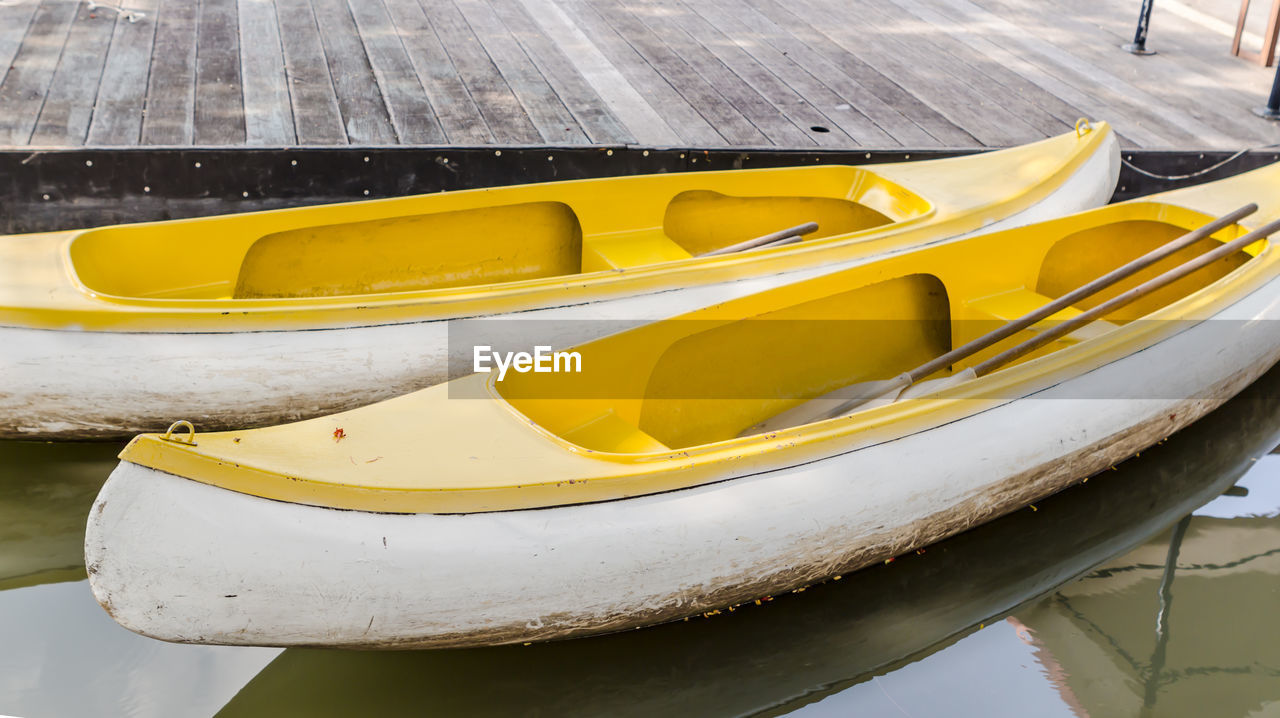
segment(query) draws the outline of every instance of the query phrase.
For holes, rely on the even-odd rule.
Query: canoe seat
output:
[[[1023,316],[1051,302],[1052,298],[1024,288],[1014,290],[967,302],[967,307],[1004,322],[1008,322]],[[1106,333],[1115,328],[1115,324],[1102,320],[1096,320],[1057,340],[1069,344],[1074,344]],[[1050,316],[1046,321],[1055,322],[1068,320],[1081,314],[1082,311],[1073,307],[1068,307]],[[1039,324],[1027,330],[1035,333],[1042,331],[1045,325]]]
[[[609,410],[593,418],[562,434],[565,439],[581,446],[589,447],[595,451],[626,453],[636,453],[662,451],[669,448],[634,425],[618,416],[613,410]]]
[[[519,204],[392,217],[286,229],[261,236],[248,247],[239,268],[232,297],[240,299],[324,297],[418,291],[520,281],[576,274],[580,269],[582,229],[572,208],[560,202],[528,202]]]
[[[691,254],[664,234],[660,229],[650,228],[638,231],[614,233],[606,235],[584,237],[583,244],[582,271],[586,272],[616,269],[654,264],[691,258]]]

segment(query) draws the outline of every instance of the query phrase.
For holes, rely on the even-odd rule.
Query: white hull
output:
[[[447,320],[332,329],[225,333],[123,333],[0,328],[0,438],[107,438],[161,430],[177,419],[191,420],[200,430],[239,428],[287,422],[351,409],[439,383],[447,379]],[[775,287],[845,269],[869,257],[792,272],[497,316],[492,318],[542,320],[536,330],[541,344],[549,321],[569,322],[565,332],[552,340],[560,347],[597,338],[607,323],[571,322],[583,319],[635,322],[658,320]],[[1118,171],[1118,154],[1100,150],[1042,202],[982,229],[983,233],[1037,222],[1105,204],[1110,197]],[[514,336],[507,321],[491,344],[526,351],[535,343],[530,337]]]
[[[1199,418],[1247,385],[1280,358],[1280,280],[1275,280],[1221,312],[1149,347],[1027,397],[984,406],[958,421],[807,464],[668,493],[585,505],[464,515],[397,515],[335,510],[272,501],[224,490],[125,462],[112,474],[91,512],[86,535],[86,561],[94,594],[119,623],[141,633],[165,640],[241,644],[390,647],[492,644],[558,638],[622,629],[669,620],[792,589],[911,550],[1025,505],[1113,464]]]

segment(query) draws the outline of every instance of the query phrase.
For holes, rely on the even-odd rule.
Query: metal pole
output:
[[[1267,106],[1260,108],[1256,108],[1252,111],[1259,116],[1269,120],[1280,120],[1280,63],[1277,63],[1277,71],[1270,94]]]
[[[1143,0],[1133,42],[1121,46],[1121,48],[1135,55],[1152,55],[1157,53],[1153,50],[1146,49],[1146,43],[1153,0]]]

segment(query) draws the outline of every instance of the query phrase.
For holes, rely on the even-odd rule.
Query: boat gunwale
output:
[[[173,297],[169,298],[113,294],[91,288],[80,279],[72,254],[72,246],[85,236],[104,231],[178,223],[212,222],[230,217],[243,218],[278,212],[322,208],[327,211],[347,207],[423,200],[443,193],[347,202],[225,215],[99,227],[72,231],[59,251],[69,278],[82,294],[107,302],[138,308],[182,308],[191,312],[237,309],[245,311],[261,308],[288,310],[363,308],[375,305],[401,305],[448,299],[463,301],[479,296],[496,296],[506,287],[511,295],[551,288],[566,282],[594,285],[626,274],[633,277],[651,273],[669,273],[675,265],[702,272],[706,266],[731,266],[760,257],[783,253],[802,254],[807,250],[860,243],[873,234],[884,234],[885,238],[914,229],[939,213],[936,202],[872,169],[892,165],[830,165],[714,170],[690,176],[741,175],[849,169],[874,178],[874,182],[900,189],[925,205],[925,210],[906,218],[842,234],[747,252],[684,258],[631,267],[581,272],[513,281],[491,282],[463,286],[310,297],[206,298]],[[479,196],[487,192],[516,191],[535,185],[540,189],[607,180],[624,181],[653,175],[636,175],[624,177],[566,180],[491,188],[486,187],[448,192],[451,197],[462,195]],[[529,199],[433,212],[415,213],[299,227],[294,230],[312,229],[364,222],[395,220],[462,211],[527,205]],[[766,195],[749,194],[740,196],[797,198],[805,195],[772,192]],[[954,220],[978,208],[970,208],[944,221]],[[848,197],[830,197],[860,204],[867,206]],[[955,158],[921,161],[938,162]],[[850,190],[862,183],[856,180]]]
[[[1163,422],[1158,416],[1119,438],[1109,436],[1078,448],[1066,458],[1066,463],[1074,465],[1085,458],[1093,470],[1079,475],[1052,472],[1043,463],[1017,474],[1005,477],[1004,484],[1017,484],[1020,491],[1001,494],[1001,502],[994,505],[976,496],[889,529],[859,535],[858,546],[835,558],[829,551],[810,554],[817,560],[800,563],[772,561],[770,565],[785,565],[787,570],[742,572],[749,580],[732,582],[726,589],[704,593],[695,601],[662,602],[667,616],[655,611],[628,610],[609,613],[613,617],[625,617],[624,621],[592,622],[589,628],[580,621],[555,625],[547,621],[529,621],[529,615],[545,619],[550,612],[534,609],[514,620],[461,630],[423,631],[412,637],[369,641],[363,616],[351,622],[350,635],[359,637],[349,641],[319,640],[291,640],[288,645],[324,645],[351,648],[442,648],[481,644],[497,644],[558,639],[625,629],[651,623],[677,619],[682,615],[735,605],[759,596],[773,595],[844,574],[936,541],[974,526],[975,514],[985,521],[1024,506],[1076,482],[1080,475],[1090,475],[1118,462],[1159,434]],[[125,615],[126,602],[120,600],[137,582],[120,580],[120,570],[106,570],[106,558],[125,554],[105,551],[104,527],[119,520],[120,513],[104,521],[100,507],[104,503],[129,506],[131,502],[100,495],[90,518],[90,526],[97,529],[95,542],[86,543],[86,552],[92,552],[90,582],[99,601],[127,628],[153,637],[168,640],[260,645],[285,645],[278,636],[248,640],[249,631],[241,627],[218,631],[218,637],[210,639],[205,628],[197,639],[190,635],[176,636],[171,628],[154,623],[142,624],[137,621],[155,602],[147,598],[127,602],[142,607]],[[398,518],[415,522],[413,531],[452,530],[474,521],[498,521],[489,525],[500,530],[508,527],[507,521],[527,519],[545,528],[546,522],[565,516],[564,512],[596,509],[608,504],[618,504],[630,497],[610,501],[530,508],[516,512],[511,518],[425,513],[405,515]],[[1194,421],[1249,384],[1240,377],[1262,373],[1246,366],[1213,385],[1214,397],[1191,408],[1188,417]],[[148,496],[153,479],[182,478],[161,470],[134,466],[143,470],[138,474],[127,474],[125,484],[133,483],[136,497]],[[382,535],[381,528],[355,532],[335,532],[330,535],[347,536],[328,547],[377,544],[363,537]],[[294,503],[282,510],[303,512],[297,516],[320,516],[330,520],[343,515],[330,512],[347,510]],[[299,525],[296,516],[290,521],[272,521],[261,527],[273,538],[287,535],[289,524]],[[381,519],[386,512],[356,510],[352,520]],[[533,556],[551,554],[562,543],[549,536],[539,540],[552,551],[540,551]],[[228,497],[237,507],[256,504],[242,504],[262,497],[242,494]],[[531,595],[526,589],[510,595],[522,602]],[[527,548],[528,532],[513,546]],[[327,549],[318,561],[328,563],[332,557]],[[841,534],[841,546],[849,546],[847,531]],[[210,597],[224,596],[224,590],[209,590]],[[387,570],[379,570],[369,576],[387,577]],[[557,512],[543,518],[538,514],[544,509]],[[751,477],[732,477],[720,483],[726,483]],[[237,615],[237,611],[221,611],[218,615]],[[639,500],[659,498],[651,495],[634,497]],[[563,619],[569,614],[553,613],[554,618]],[[377,563],[378,558],[371,562],[357,562],[355,566]],[[681,555],[706,555],[684,550]],[[435,545],[452,545],[446,541],[435,541]],[[659,516],[671,516],[671,511],[662,511]],[[595,562],[575,564],[593,567]],[[690,492],[709,488],[691,487]],[[687,495],[673,500],[689,500]],[[237,610],[246,608],[237,602]],[[437,611],[428,604],[426,610]],[[130,466],[117,469],[130,471]]]
[[[569,454],[601,463],[598,476],[577,479],[573,488],[551,478],[509,485],[429,487],[382,487],[303,478],[220,459],[183,444],[162,441],[156,433],[137,436],[119,455],[122,460],[235,492],[289,503],[377,513],[458,515],[551,508],[610,501],[698,487],[826,460],[959,421],[1023,399],[1149,349],[1207,321],[1276,281],[1280,253],[1266,238],[1245,248],[1254,258],[1219,279],[1151,313],[1102,335],[951,388],[932,396],[756,436],[739,437],[684,448],[655,452],[619,453],[586,449],[544,429],[499,394],[491,397],[520,424]],[[171,460],[153,461],[165,453],[189,467],[200,466],[214,469],[215,474],[247,472],[289,485],[305,484],[312,501],[241,490],[224,485],[225,480],[197,478],[175,468]],[[151,443],[151,462],[137,455],[140,442]],[[658,484],[648,491],[629,491],[642,481]],[[563,492],[555,503],[545,502],[549,488]],[[446,500],[451,507],[437,510],[422,505]],[[484,383],[492,393],[495,379],[491,374]],[[418,507],[392,508],[407,501]],[[1006,399],[989,398],[1003,390]],[[499,505],[475,507],[474,501]]]
[[[1262,288],[1274,278],[1256,276],[1279,262],[1273,241],[1263,238],[1241,250],[1251,255],[1250,261],[1197,290],[1150,313],[1100,335],[912,400],[888,404],[840,416],[757,435],[735,437],[678,449],[638,452],[611,452],[587,448],[567,440],[524,414],[496,388],[496,374],[490,373],[483,382],[488,395],[534,431],[573,454],[620,463],[638,463],[712,455],[773,442],[814,443],[921,418],[945,406],[965,402],[979,402],[996,406],[1024,399],[1057,384],[1090,372],[1125,356],[1145,350],[1194,326],[1185,326],[1171,333],[1163,328],[1192,321],[1196,326]],[[1251,280],[1256,284],[1246,291],[1240,286]]]
[[[875,177],[875,182],[900,187],[929,206],[928,211],[915,217],[830,238],[824,238],[748,253],[691,258],[619,269],[469,286],[328,297],[233,299],[145,298],[108,294],[89,287],[80,280],[71,257],[72,246],[82,235],[115,228],[219,220],[224,216],[203,217],[68,231],[61,241],[58,257],[69,283],[81,296],[99,306],[30,308],[19,306],[0,307],[0,312],[22,319],[0,321],[0,325],[18,328],[93,331],[114,333],[227,333],[246,331],[289,331],[383,325],[456,318],[449,313],[467,315],[525,311],[543,306],[529,303],[531,299],[552,292],[569,290],[596,295],[570,297],[559,306],[571,306],[630,292],[656,292],[687,286],[739,280],[763,274],[795,271],[820,264],[826,254],[841,253],[858,244],[892,243],[906,235],[933,227],[951,227],[942,237],[923,244],[884,248],[889,252],[922,247],[966,233],[982,231],[980,216],[990,203],[949,210],[883,173],[941,162],[969,161],[1003,151],[1017,152],[1074,136],[1078,142],[1048,175],[999,203],[1009,218],[1036,205],[1065,185],[1090,160],[1102,154],[1115,135],[1108,124],[1099,122],[1087,134],[1063,133],[1031,144],[958,157],[868,165],[830,165],[709,171],[702,175],[764,173],[850,168]],[[179,319],[210,321],[224,316],[259,321],[288,321],[292,326],[255,328],[207,326],[191,332],[152,325]],[[405,202],[425,195],[314,205],[323,211],[353,205]],[[504,303],[497,309],[456,310],[458,305]],[[437,316],[396,317],[389,314],[435,309]],[[541,187],[600,181],[582,179],[536,184]],[[362,321],[350,313],[383,312],[379,319]],[[459,190],[450,195],[486,193],[509,188]],[[255,216],[282,210],[262,210],[235,216]],[[299,314],[310,325],[298,326]]]

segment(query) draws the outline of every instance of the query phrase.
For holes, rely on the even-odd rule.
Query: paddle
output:
[[[816,222],[810,222],[792,227],[724,247],[699,254],[698,257],[706,257],[734,253],[747,250],[772,246],[780,246],[800,241],[802,235],[809,234],[818,230],[819,226]]]
[[[1280,230],[1280,219],[1230,242],[1226,243],[1082,313],[1049,329],[1026,341],[972,367],[976,376],[982,376],[1084,325],[1136,301],[1250,245]]]
[[[1257,204],[1250,203],[1172,241],[989,333],[891,379],[859,383],[840,388],[780,413],[742,432],[740,436],[762,433],[827,419],[846,414],[872,400],[903,391],[921,379],[1023,330],[1085,298],[1091,296],[1178,251],[1200,241],[1257,210]],[[1187,264],[1195,263],[1205,256],[1222,252],[1216,259],[1239,250],[1225,250],[1249,237],[1254,237],[1245,246],[1276,231],[1267,226],[1203,255]],[[958,382],[977,375],[967,370],[955,376],[938,381]],[[1073,328],[1059,333],[1055,337],[1073,330],[1087,322],[1076,322],[1083,314],[1075,318]],[[1157,280],[1151,280],[1138,288],[1147,287]],[[1160,287],[1151,287],[1144,293],[1149,293]],[[1128,302],[1134,301],[1140,296],[1133,296]],[[1128,296],[1133,290],[1120,296]]]

